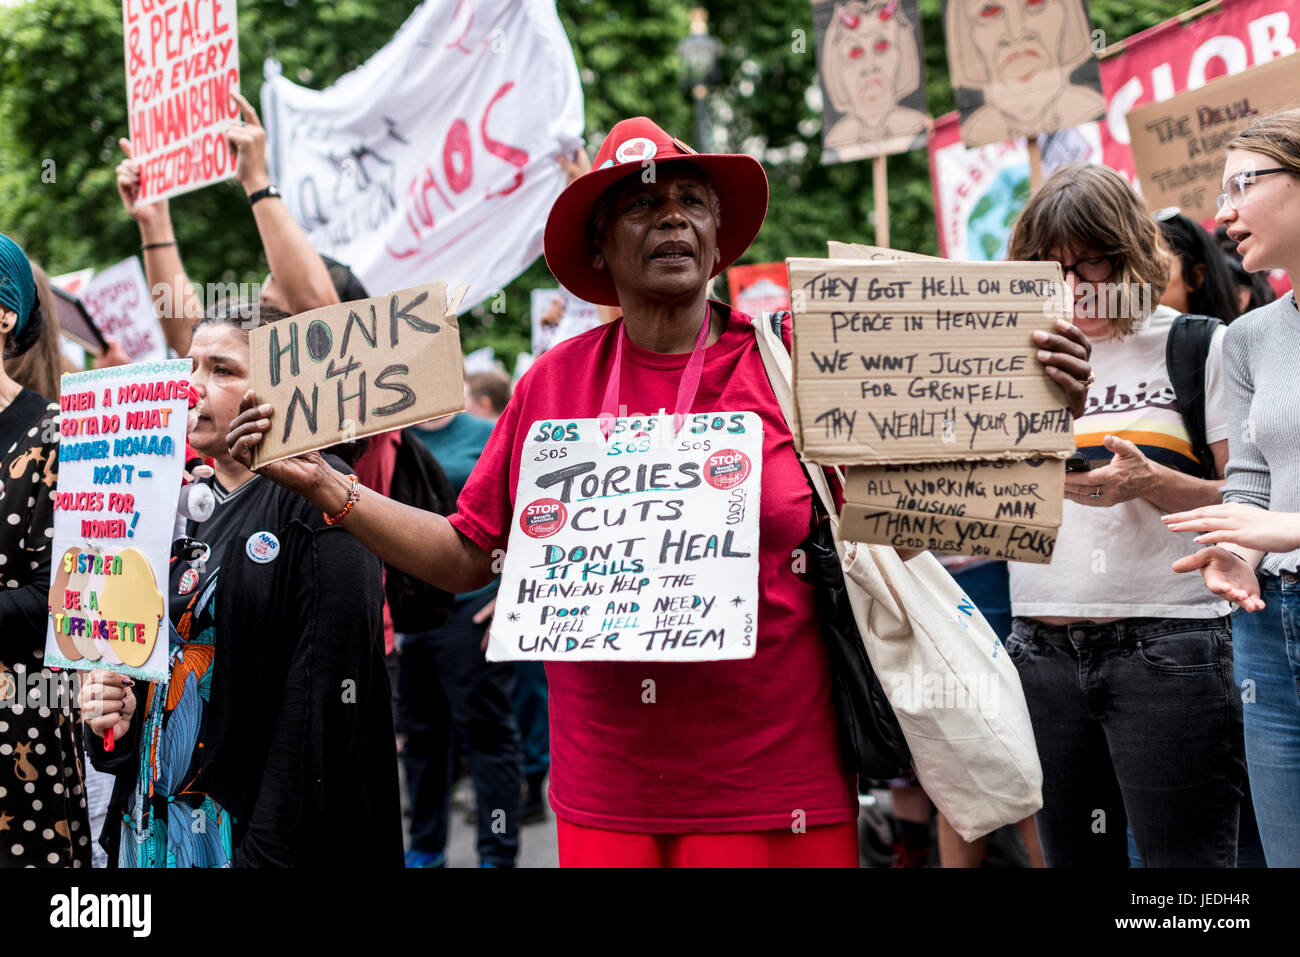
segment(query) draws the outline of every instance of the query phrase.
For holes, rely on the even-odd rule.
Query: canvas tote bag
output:
[[[851,606],[869,659],[893,707],[911,750],[916,776],[935,805],[966,842],[1035,814],[1042,807],[1042,775],[1029,714],[1016,668],[980,611],[929,551],[905,563],[892,547],[841,541],[838,534],[838,510],[822,468],[805,463],[806,470],[832,521]],[[783,342],[763,319],[754,322],[759,348],[774,392],[788,423],[793,415],[792,367]]]

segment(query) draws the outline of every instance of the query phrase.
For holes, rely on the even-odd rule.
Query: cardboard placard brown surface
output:
[[[1073,424],[1065,395],[1037,363],[1032,331],[1049,329],[1066,314],[1065,288],[1059,264],[1039,262],[989,263],[788,259],[794,332],[795,439],[804,457],[819,464],[866,464],[1068,455],[1074,449]]]
[[[931,549],[952,553],[1040,563],[1049,563],[1062,516],[1064,461],[1058,458],[886,465],[848,469],[839,535],[846,540]]]
[[[255,329],[250,335],[253,388],[259,400],[271,404],[275,411],[271,427],[255,450],[253,468],[309,451],[327,448],[337,443],[414,424],[464,409],[461,347],[456,311],[467,287],[459,287],[448,302],[445,282],[436,282],[368,299],[324,307]]]
[[[820,82],[823,93],[823,164],[836,163],[905,152],[925,145],[926,109],[921,21],[916,0],[812,0]]]
[[[877,261],[945,261],[940,257],[935,257],[917,253],[869,245],[828,241],[828,256],[832,259],[851,259]]]
[[[944,0],[942,6],[949,72],[960,117],[962,140],[968,148],[1050,133],[1104,117],[1106,107],[1095,53],[1093,32],[1085,0],[1003,0],[995,5],[971,0]]]
[[[1241,72],[1216,79],[1196,90],[1187,91],[1162,102],[1141,105],[1127,115],[1132,153],[1144,200],[1150,210],[1176,205],[1189,218],[1204,222],[1216,214],[1215,198],[1221,189],[1227,142],[1256,117],[1300,104],[1300,53],[1291,53]]]

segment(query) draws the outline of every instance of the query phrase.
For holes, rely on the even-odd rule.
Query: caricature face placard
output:
[[[1103,117],[1105,109],[1086,0],[944,0],[944,17],[949,65],[960,118],[962,138],[967,148],[1050,133]]]
[[[61,384],[60,447],[45,663],[54,667],[109,670],[151,681],[166,680],[168,655],[165,588],[184,458],[191,359],[141,363],[63,376]]]
[[[823,94],[823,163],[833,163],[904,152],[924,146],[926,122],[922,62],[922,39],[916,0],[813,0],[813,13]]]

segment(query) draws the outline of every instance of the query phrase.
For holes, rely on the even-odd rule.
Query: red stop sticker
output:
[[[544,538],[555,534],[563,528],[567,517],[567,511],[561,501],[551,498],[543,498],[526,505],[520,514],[520,527],[529,536],[535,538]]]
[[[731,489],[743,483],[750,474],[751,466],[750,459],[745,453],[732,449],[725,449],[711,455],[704,463],[704,478],[712,487],[723,490]]]

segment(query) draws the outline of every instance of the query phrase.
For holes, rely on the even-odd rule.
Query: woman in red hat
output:
[[[680,412],[753,411],[763,423],[757,652],[750,659],[708,662],[547,662],[552,740],[551,804],[557,816],[561,866],[857,865],[857,784],[840,759],[826,654],[810,583],[797,571],[793,556],[808,534],[813,505],[809,486],[759,355],[751,319],[706,296],[707,281],[737,259],[755,238],[767,210],[767,181],[760,163],[745,155],[698,155],[642,116],[618,123],[603,143],[590,170],[567,187],[552,209],[545,232],[546,261],[562,285],[589,302],[619,306],[623,318],[562,343],[542,355],[520,382],[449,519],[418,512],[358,487],[311,454],[267,466],[263,474],[302,493],[330,516],[353,504],[342,524],[386,561],[452,592],[470,591],[488,582],[511,529],[523,445],[534,422],[549,419]],[[1074,332],[1041,340],[1049,374],[1066,389],[1077,412],[1086,396],[1087,347]],[[253,397],[227,437],[234,455],[246,462],[270,423],[270,406],[252,407]]]

